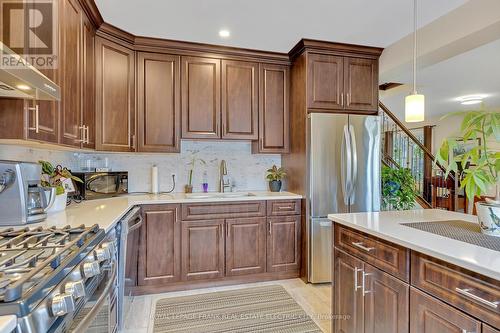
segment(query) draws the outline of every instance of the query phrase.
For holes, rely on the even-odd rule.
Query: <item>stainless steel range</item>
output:
[[[83,332],[90,330],[97,332],[117,332],[116,296],[117,292],[117,265],[119,225],[107,233],[96,225],[89,227],[82,226],[74,228],[70,227],[44,229],[40,228],[8,229],[0,230],[0,315],[16,315],[18,319],[17,332],[29,333],[56,332]]]

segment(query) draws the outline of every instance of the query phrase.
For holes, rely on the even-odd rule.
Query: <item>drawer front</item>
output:
[[[444,301],[450,303],[454,306],[494,327],[500,327],[500,282],[481,276],[477,274],[455,266],[416,252],[412,252],[411,260],[412,264],[411,284]]]
[[[336,247],[346,252],[356,256],[378,268],[399,278],[405,281],[409,281],[409,250],[400,246],[339,225],[335,223],[335,236],[334,243]]]
[[[268,201],[267,206],[267,216],[297,215],[301,213],[301,200],[271,200],[273,201]]]
[[[181,208],[181,214],[182,220],[196,220],[217,219],[226,218],[249,217],[262,217],[266,216],[266,205],[265,201],[246,201],[248,202],[214,203],[203,203],[183,204]]]

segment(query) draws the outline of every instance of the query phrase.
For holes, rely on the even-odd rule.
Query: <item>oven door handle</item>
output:
[[[130,226],[128,230],[128,234],[129,234],[141,227],[143,223],[143,219],[141,215],[138,215],[135,219],[135,223],[131,226]]]
[[[82,332],[86,331],[93,321],[103,306],[110,291],[114,285],[116,280],[117,271],[116,264],[112,264],[112,270],[111,277],[107,284],[102,293],[99,297],[95,304],[89,312],[78,324],[71,332]]]

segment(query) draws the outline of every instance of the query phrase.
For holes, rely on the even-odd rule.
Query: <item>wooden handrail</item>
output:
[[[383,103],[379,101],[379,106],[383,111],[384,113],[388,115],[391,120],[409,137],[427,156],[429,158],[446,174],[446,169],[438,162],[437,162],[435,157],[429,149],[423,145],[417,137],[394,115]],[[454,181],[454,176],[450,172],[449,177]]]

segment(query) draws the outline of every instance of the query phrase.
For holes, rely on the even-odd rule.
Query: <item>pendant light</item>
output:
[[[417,0],[414,0],[414,15],[413,54],[413,88],[412,93],[405,98],[405,122],[419,122],[424,121],[425,107],[425,99],[424,95],[417,93],[416,86],[417,59]]]

